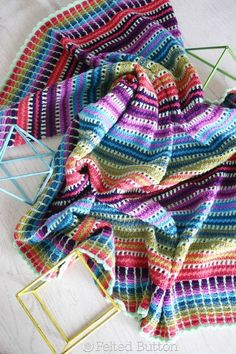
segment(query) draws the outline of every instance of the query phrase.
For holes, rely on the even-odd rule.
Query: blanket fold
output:
[[[122,309],[138,318],[142,332],[148,336],[169,338],[174,336],[181,330],[201,325],[236,322],[236,211],[236,110],[234,106],[234,90],[220,104],[206,103],[200,79],[186,52],[171,4],[166,0],[87,0],[81,3],[77,2],[47,19],[37,27],[17,58],[14,67],[0,93],[0,148],[12,124],[17,124],[38,139],[62,133],[62,139],[54,159],[54,170],[52,176],[33,207],[21,219],[16,227],[14,238],[17,246],[37,271],[43,274],[75,248],[82,252],[94,273]],[[10,143],[13,147],[22,142],[16,134]]]

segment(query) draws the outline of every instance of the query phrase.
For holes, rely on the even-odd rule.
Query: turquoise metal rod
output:
[[[22,199],[22,198],[18,196],[19,201],[20,200],[22,200],[29,201],[29,197],[24,190],[17,181],[18,180],[12,180],[11,183],[19,190],[22,195],[24,199]],[[1,168],[5,173],[8,177],[8,178],[12,176],[11,175],[8,170],[5,166],[1,166]],[[0,188],[0,190],[6,192],[6,191]],[[10,191],[8,194],[12,194]],[[17,197],[17,195],[13,195]]]
[[[17,125],[4,124],[0,124],[0,128],[3,127],[3,134],[5,130],[6,135],[0,150],[0,168],[6,175],[0,178],[0,182],[9,181],[13,184],[20,193],[20,196],[13,193],[4,188],[0,187],[0,191],[1,191],[8,195],[17,199],[31,205],[35,202],[39,195],[45,187],[53,172],[53,161],[54,151],[41,141],[37,139]],[[25,142],[31,149],[34,155],[28,156],[18,157],[10,159],[3,160],[3,157],[9,145],[14,133],[17,133],[23,138]],[[34,158],[39,159],[45,167],[43,171],[26,173],[13,175],[8,170],[6,166],[12,163],[28,161]],[[34,197],[34,199],[31,199],[17,181],[20,179],[35,176],[41,176],[45,175],[47,176],[43,178],[38,191]],[[47,151],[41,153],[38,148],[40,147]],[[45,159],[51,157],[52,159],[50,163]],[[38,143],[34,146],[33,142]]]
[[[31,201],[27,198],[23,198],[12,193],[11,192],[0,187],[0,191],[16,199],[29,205],[31,205]]]
[[[49,147],[41,141],[37,139],[32,135],[18,126],[16,126],[16,129],[24,135],[28,137],[34,141],[38,143],[36,144],[38,144],[44,147],[48,150],[49,150],[53,153],[55,152]]]
[[[9,131],[5,141],[4,142],[4,143],[1,150],[0,151],[0,160],[2,160],[2,158],[8,146],[12,133],[14,129],[14,126],[12,126]]]
[[[38,175],[41,175],[49,173],[49,170],[45,171],[35,172],[24,174],[22,174],[14,176],[11,175],[7,177],[1,177],[0,179],[0,183],[1,181],[14,180],[22,178],[30,177]]]
[[[29,159],[37,158],[35,159],[41,158],[48,157],[52,156],[52,153],[42,153],[44,154],[40,154],[31,156],[26,156],[19,158],[8,159],[1,161],[0,160],[0,165],[3,164],[11,163],[19,161],[20,158],[20,161],[31,160]]]

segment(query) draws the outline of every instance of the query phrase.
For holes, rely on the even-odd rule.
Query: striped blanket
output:
[[[91,269],[122,309],[137,318],[142,333],[148,336],[170,338],[183,329],[201,325],[231,323],[236,321],[236,109],[228,106],[226,97],[222,104],[206,103],[198,74],[187,56],[172,6],[168,0],[88,0],[75,3],[46,19],[37,26],[18,54],[0,94],[1,143],[5,139],[10,124],[16,124],[38,139],[62,133],[62,139],[54,159],[54,173],[35,204],[20,220],[15,231],[14,239],[21,252],[37,272],[43,274],[75,248],[83,253]],[[13,146],[23,143],[16,133],[9,142]]]

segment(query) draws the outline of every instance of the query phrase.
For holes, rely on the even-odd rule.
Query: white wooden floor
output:
[[[20,217],[27,210],[27,206],[1,193],[0,198],[0,354],[46,354],[50,352],[16,300],[15,294],[36,277],[12,244],[14,228]],[[153,353],[161,351],[168,352],[177,351],[182,354],[212,353],[217,354],[224,352],[231,354],[236,353],[236,326],[222,326],[199,329],[185,332],[168,345],[158,341],[150,342],[139,336],[137,322],[121,313],[117,317],[101,328],[73,351],[75,353],[108,353],[125,352],[140,353],[148,352]],[[236,53],[236,0],[172,0],[186,46],[230,45]],[[71,334],[90,320],[96,314],[106,306],[87,273],[75,265],[67,271],[62,280],[49,284],[43,295],[66,331]],[[50,13],[69,3],[69,0],[0,0],[0,84],[1,84],[11,62],[25,38],[38,21],[42,19]],[[218,75],[209,87],[208,95],[211,99],[220,97],[229,86],[236,86],[235,82]],[[52,339],[58,344],[57,336],[53,335],[45,319],[32,299],[28,298],[28,303],[41,322],[47,327]],[[229,58],[221,65],[236,76],[236,64]],[[206,57],[214,61],[219,53],[205,53]],[[199,69],[203,78],[207,75],[207,69],[200,65]],[[35,190],[34,183],[32,179],[27,184],[31,193]],[[51,139],[48,143],[55,148],[58,143],[59,139]],[[14,151],[14,154],[27,153],[26,149]],[[37,167],[34,165],[24,167],[29,169]],[[18,169],[23,166],[14,166]]]

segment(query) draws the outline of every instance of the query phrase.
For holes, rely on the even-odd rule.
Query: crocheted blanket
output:
[[[55,166],[52,177],[34,205],[18,223],[15,233],[15,242],[25,257],[39,273],[44,273],[76,248],[82,252],[92,270],[122,309],[137,317],[142,333],[154,337],[172,337],[183,329],[201,325],[236,322],[236,140],[236,109],[227,107],[227,98],[222,105],[205,102],[202,86],[197,73],[187,56],[172,8],[168,0],[86,0],[82,4],[76,3],[50,17],[38,26],[23,47],[0,94],[1,142],[6,135],[10,124],[17,124],[37,138],[64,134],[54,159]],[[17,133],[10,142],[15,146],[22,142]]]

